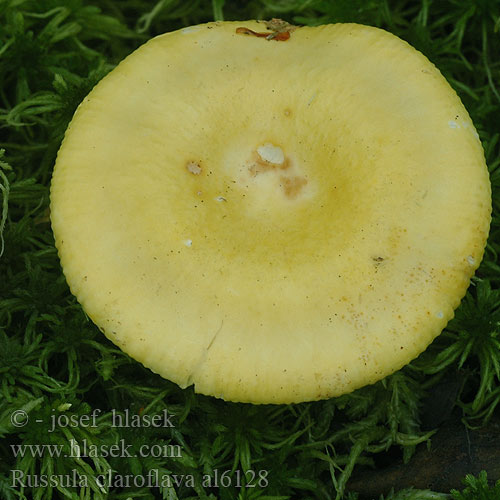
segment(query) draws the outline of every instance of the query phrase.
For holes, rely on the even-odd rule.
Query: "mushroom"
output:
[[[423,55],[392,34],[369,26],[342,24],[285,29],[252,21],[209,23],[158,36],[140,47],[99,83],[77,109],[58,154],[51,187],[51,218],[56,244],[68,284],[88,315],[114,343],[153,371],[185,388],[193,384],[197,392],[239,402],[288,403],[321,399],[344,394],[389,375],[419,355],[450,321],[483,255],[490,222],[491,191],[481,143],[465,108],[438,70]]]

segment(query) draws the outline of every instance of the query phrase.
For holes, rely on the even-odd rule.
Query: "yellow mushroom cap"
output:
[[[491,195],[488,174],[478,134],[460,100],[435,67],[424,56],[397,37],[382,30],[352,23],[298,28],[287,37],[268,39],[236,31],[240,26],[258,33],[267,31],[263,22],[211,22],[155,37],[133,53],[99,83],[78,108],[58,154],[51,187],[51,219],[57,247],[68,284],[89,316],[116,345],[158,374],[184,387],[193,384],[197,392],[235,401],[259,403],[290,403],[336,396],[374,382],[402,367],[424,350],[449,322],[482,258],[490,223]]]

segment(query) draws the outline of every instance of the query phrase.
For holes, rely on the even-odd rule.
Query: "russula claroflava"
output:
[[[116,345],[158,374],[184,387],[193,384],[197,392],[239,402],[290,403],[336,396],[374,382],[402,367],[424,350],[449,322],[482,258],[490,223],[491,192],[481,144],[465,108],[438,70],[424,56],[396,36],[376,28],[352,24],[293,28],[287,25],[250,21],[209,23],[158,36],[139,48],[98,84],[78,108],[58,154],[51,189],[51,217],[56,244],[67,281],[88,315]]]

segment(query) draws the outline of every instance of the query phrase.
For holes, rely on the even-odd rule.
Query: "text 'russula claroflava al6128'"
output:
[[[405,42],[380,29],[350,23],[297,28],[275,21],[219,22],[190,27],[152,39],[128,57],[95,87],[78,108],[59,152],[51,187],[51,215],[56,244],[68,283],[89,316],[114,343],[150,369],[183,387],[194,384],[196,391],[234,401],[261,403],[289,403],[336,396],[378,380],[413,360],[447,326],[481,260],[489,228],[491,205],[490,186],[480,141],[464,106],[433,64]]]

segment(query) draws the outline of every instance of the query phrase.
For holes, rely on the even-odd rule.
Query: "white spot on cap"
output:
[[[442,311],[439,311],[436,315],[437,317],[441,319],[442,317],[443,319],[444,315]]]
[[[467,261],[471,266],[475,264],[476,261],[475,261],[474,257],[473,257],[469,255],[466,259],[467,259]]]
[[[195,175],[199,175],[200,174],[202,170],[199,164],[191,161],[187,163],[186,167],[189,172]]]
[[[190,247],[192,246],[192,240],[190,239],[188,239],[184,241],[185,246]]]
[[[222,196],[218,196],[217,198],[216,196],[216,201],[220,202],[224,202],[227,201],[226,198],[225,198]]]
[[[181,30],[181,33],[186,34],[194,32],[199,30],[199,26],[188,26],[190,27],[186,27]]]
[[[453,129],[457,129],[460,128],[459,124],[456,122],[452,120],[451,119],[448,123],[449,128]]]
[[[275,146],[271,143],[267,143],[258,147],[257,151],[260,157],[265,161],[273,164],[280,165],[284,163],[285,157],[283,151],[279,146]]]

